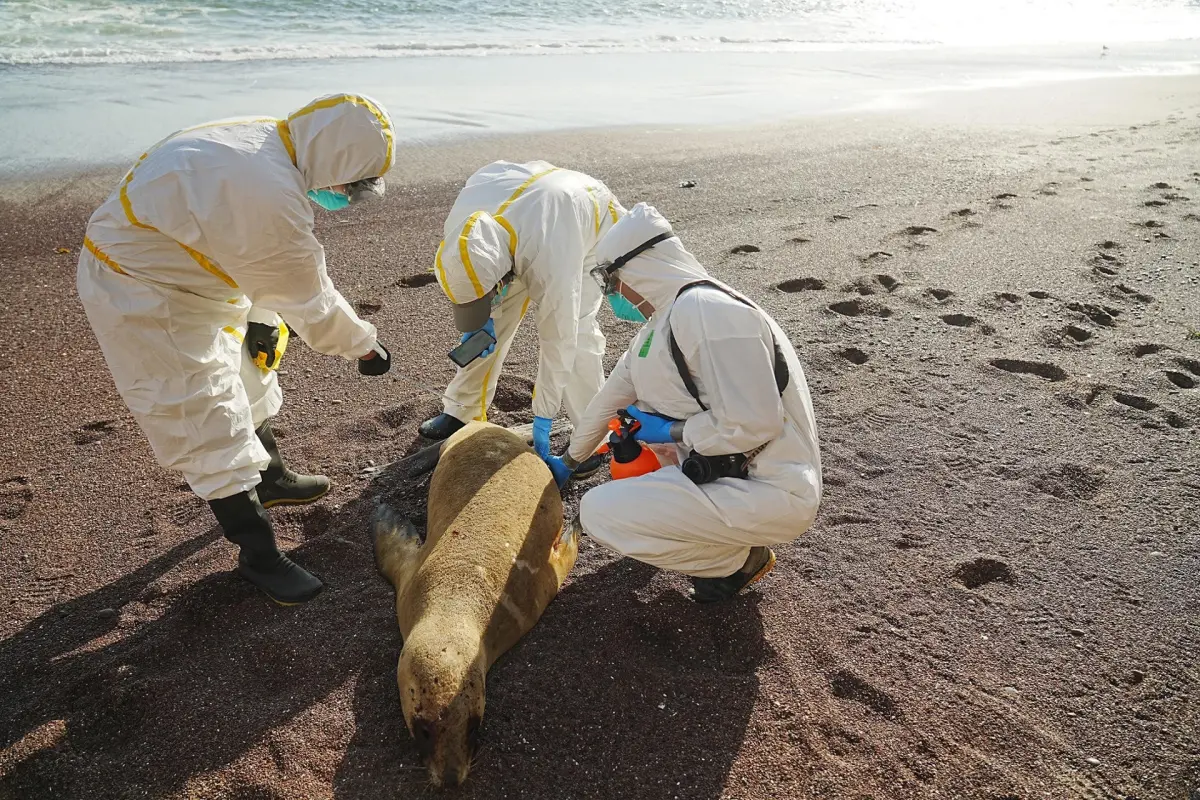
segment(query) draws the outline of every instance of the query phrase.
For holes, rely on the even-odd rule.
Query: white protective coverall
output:
[[[515,275],[506,295],[492,311],[497,340],[496,351],[458,371],[445,392],[444,412],[460,420],[485,420],[507,352],[531,300],[535,303],[540,350],[533,402],[533,414],[553,420],[562,405],[575,423],[603,383],[604,338],[596,318],[603,296],[588,272],[595,264],[594,248],[599,239],[625,212],[608,188],[596,178],[539,161],[522,164],[498,161],[481,168],[469,178],[448,216],[434,263],[439,283],[451,303],[463,303],[483,297],[511,270]]]
[[[380,103],[359,94],[322,97],[284,119],[252,118],[219,121],[176,132],[143,155],[89,221],[76,275],[79,294],[121,396],[149,440],[161,466],[181,471],[196,494],[208,501],[254,488],[270,460],[254,430],[280,409],[281,395],[275,372],[256,367],[242,343],[248,320],[275,324],[279,314],[294,333],[319,352],[355,359],[372,350],[377,339],[374,326],[361,320],[333,285],[326,271],[324,250],[313,234],[314,214],[306,192],[385,174],[394,162],[394,136],[390,119]]]
[[[571,440],[569,454],[579,462],[590,455],[606,434],[608,421],[628,405],[685,421],[682,444],[653,446],[665,467],[646,475],[614,481],[590,490],[581,500],[580,517],[585,532],[613,550],[652,565],[697,577],[726,577],[743,567],[751,547],[792,541],[809,528],[817,512],[822,489],[819,447],[811,400],[803,369],[785,333],[769,315],[712,287],[692,287],[676,301],[676,295],[687,284],[712,278],[675,237],[637,256],[616,273],[621,280],[651,303],[655,310],[586,411]],[[671,227],[653,208],[640,203],[599,242],[596,255],[602,263],[617,258]],[[724,478],[699,486],[683,475],[678,464],[693,449],[705,456],[747,452],[768,445],[751,461],[748,479]],[[673,331],[707,410],[703,412],[687,390],[669,351],[669,333]],[[774,376],[773,334],[787,360],[791,378],[781,397]]]

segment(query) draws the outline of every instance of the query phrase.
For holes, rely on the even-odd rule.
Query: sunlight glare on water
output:
[[[0,5],[0,65],[125,63],[383,57],[453,54],[690,51],[743,51],[756,52],[948,45],[987,46],[1019,44],[1146,42],[1200,38],[1200,0],[894,0],[686,0],[682,2],[619,0],[346,0],[335,4],[313,0],[223,0],[202,3],[191,0],[127,0],[118,4],[91,0],[8,0]]]

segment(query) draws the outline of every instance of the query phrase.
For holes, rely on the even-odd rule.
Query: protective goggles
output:
[[[611,261],[600,264],[590,271],[591,276],[606,294],[616,293],[616,287],[619,280],[616,273],[632,259],[659,243],[675,236],[673,232],[668,231],[655,236],[630,251]]]

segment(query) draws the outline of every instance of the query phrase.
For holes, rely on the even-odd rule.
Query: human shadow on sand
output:
[[[159,593],[172,569],[221,538],[217,529],[183,542],[118,581],[47,611],[0,645],[0,799],[230,796],[227,790],[199,788],[192,779],[225,770],[254,748],[268,744],[277,769],[287,773],[298,757],[273,741],[305,712],[337,692],[354,692],[354,720],[336,716],[328,724],[353,727],[353,736],[329,788],[338,799],[370,800],[431,791],[399,707],[394,668],[401,645],[391,587],[376,571],[366,524],[375,502],[369,491],[334,515],[321,514],[323,532],[298,550],[297,558],[327,580],[328,588],[316,601],[296,608],[279,608],[227,571]],[[585,575],[577,571],[537,624],[489,673],[482,753],[459,797],[718,798],[744,735],[757,694],[756,666],[768,656],[754,593],[720,606],[698,607],[650,568],[622,558]],[[270,767],[238,791],[238,796],[280,796]],[[241,783],[247,767],[225,777]]]
[[[225,767],[311,706],[351,680],[379,646],[360,632],[357,620],[375,615],[389,595],[376,587],[367,545],[327,535],[300,548],[298,558],[324,576],[335,576],[330,589],[315,601],[299,608],[279,608],[229,572],[215,573],[145,604],[145,587],[221,536],[216,529],[182,543],[127,576],[89,594],[50,609],[0,645],[0,755],[0,799],[163,797],[187,788],[189,778]]]
[[[489,673],[481,752],[465,785],[454,792],[460,798],[702,798],[720,797],[732,763],[741,746],[758,692],[757,666],[769,656],[755,593],[718,606],[697,606],[681,593],[682,582],[653,581],[658,571],[628,559],[618,559],[589,574],[576,574],[536,625]],[[416,747],[404,725],[395,680],[395,666],[400,646],[398,632],[393,642],[379,641],[379,648],[368,655],[355,691],[356,734],[334,779],[334,796],[343,800],[432,795]]]

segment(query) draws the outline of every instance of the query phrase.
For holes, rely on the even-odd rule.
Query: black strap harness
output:
[[[703,411],[709,410],[700,398],[697,387],[672,330],[669,334],[669,344],[671,355],[686,389]],[[790,382],[790,374],[784,354],[772,330],[772,342],[774,353],[774,375],[776,384],[781,397]],[[722,292],[742,303],[760,311],[756,305],[715,281],[701,280],[686,285],[676,294],[676,301],[684,292],[699,286],[709,286]]]

